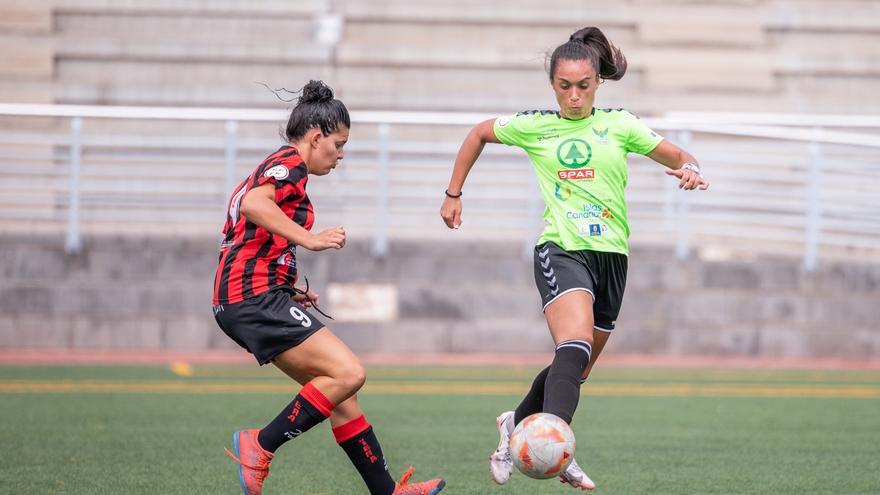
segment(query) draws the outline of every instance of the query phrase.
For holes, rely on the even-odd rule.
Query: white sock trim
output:
[[[587,355],[591,357],[592,346],[589,342],[582,340],[575,340],[577,339],[560,342],[556,347],[557,351],[562,348],[569,347],[573,347],[578,348],[584,351]]]

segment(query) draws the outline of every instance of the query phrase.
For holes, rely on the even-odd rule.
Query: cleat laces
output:
[[[254,466],[250,465],[244,462],[239,458],[235,456],[232,452],[225,448],[224,449],[227,455],[236,462],[242,466],[255,471],[254,475],[257,480],[261,482],[268,476],[268,462],[264,462],[260,463],[262,465]]]
[[[400,479],[398,483],[399,486],[403,486],[407,485],[415,470],[414,467],[410,466],[403,474]]]
[[[395,487],[394,495],[428,495],[428,493],[437,493],[442,489],[445,484],[442,480],[435,484],[432,484],[432,481],[416,483],[411,485],[408,484],[416,468],[410,466],[403,474]]]

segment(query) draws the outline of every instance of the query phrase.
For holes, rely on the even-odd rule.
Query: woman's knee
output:
[[[567,341],[575,340],[588,342],[591,346],[594,344],[594,328],[586,321],[578,322],[574,320],[563,325],[551,326],[551,332],[557,344]]]
[[[366,380],[365,370],[362,364],[358,361],[346,363],[338,368],[335,374],[335,378],[339,381],[343,388],[350,391],[355,392],[363,386]]]

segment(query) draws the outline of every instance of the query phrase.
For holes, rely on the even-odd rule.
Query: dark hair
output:
[[[599,28],[593,27],[585,27],[572,34],[567,42],[557,47],[553,52],[550,58],[549,75],[552,81],[559,60],[590,60],[599,77],[605,79],[620,80],[625,74],[627,67],[627,62],[622,52],[609,41]]]
[[[303,137],[312,128],[319,127],[323,135],[326,136],[338,130],[340,125],[350,128],[350,117],[347,109],[341,101],[335,98],[332,89],[321,80],[310,80],[301,90],[295,106],[292,110],[283,135],[289,141],[295,141]]]

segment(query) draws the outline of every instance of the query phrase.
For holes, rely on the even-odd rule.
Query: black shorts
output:
[[[238,303],[214,305],[215,320],[227,336],[254,355],[260,365],[267,364],[279,354],[300,344],[325,325],[292,299],[294,292],[290,287],[278,287],[252,298]]]
[[[626,283],[627,265],[627,256],[619,253],[599,252],[587,250],[573,251],[566,251],[550,241],[535,247],[534,266],[535,281],[541,297],[544,310],[555,300],[564,294],[578,290],[589,292],[593,300],[594,327],[607,333],[612,331],[620,310]]]

